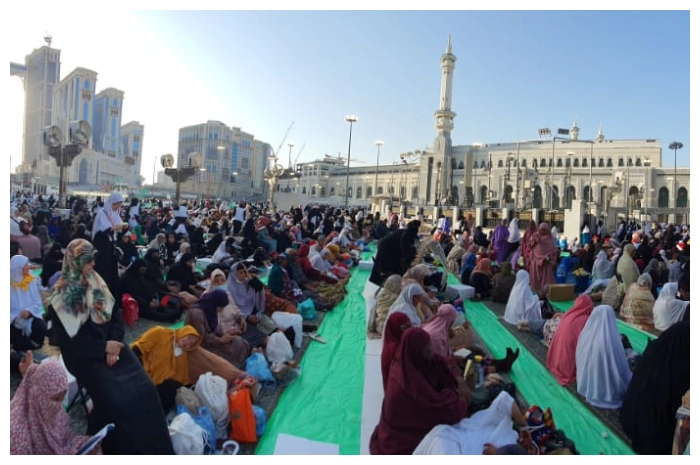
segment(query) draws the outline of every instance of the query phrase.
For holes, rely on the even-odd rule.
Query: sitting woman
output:
[[[435,289],[431,290],[425,283],[426,278],[430,275],[432,270],[430,266],[426,264],[418,264],[408,269],[404,274],[402,278],[402,285],[404,288],[413,283],[415,283],[421,286],[425,292],[422,296],[421,300],[416,307],[422,319],[425,320],[431,318],[437,310],[439,303],[434,294]]]
[[[227,293],[228,303],[219,315],[219,324],[224,331],[231,330],[237,331],[246,342],[251,350],[259,347],[265,347],[268,339],[267,335],[261,331],[254,325],[248,325],[244,316],[240,309],[236,304],[228,289],[227,282],[227,278],[224,272],[218,268],[212,271],[209,286],[203,295],[205,295],[219,288]]]
[[[138,258],[138,252],[135,244],[132,242],[131,233],[128,231],[121,233],[119,241],[114,245],[122,251],[122,255],[119,264],[124,267],[128,267],[132,262],[134,260]]]
[[[344,290],[344,284],[339,281],[337,277],[327,272],[322,272],[315,268],[311,262],[310,256],[311,252],[310,246],[307,244],[302,244],[299,249],[298,256],[300,264],[304,273],[309,280],[323,282],[331,284],[339,284]]]
[[[412,327],[411,323],[407,315],[400,312],[391,315],[386,321],[386,329],[384,332],[381,356],[381,367],[383,386],[385,393],[387,386],[390,367],[403,334],[406,330]]]
[[[477,455],[494,453],[495,448],[502,450],[515,450],[519,454],[525,455],[532,446],[532,438],[527,427],[527,421],[514,399],[506,392],[501,392],[487,409],[476,412],[472,417],[462,419],[458,424],[441,424],[434,427],[421,441],[412,454],[417,455]],[[514,431],[513,424],[520,428],[520,432]]]
[[[125,454],[173,454],[173,448],[158,394],[153,384],[131,349],[122,342],[125,334],[120,309],[102,278],[93,269],[96,250],[87,240],[78,239],[70,242],[66,250],[62,275],[54,288],[54,292],[50,299],[49,312],[54,312],[53,325],[66,368],[76,377],[78,384],[85,387],[95,406],[88,417],[88,434],[94,434],[107,423],[115,423],[115,429],[101,442],[104,453]]]
[[[293,344],[295,348],[300,348],[303,342],[302,319],[292,304],[274,296],[262,283],[258,278],[252,276],[243,262],[239,262],[232,266],[227,283],[227,287],[235,303],[246,318],[247,323],[255,326],[268,336],[279,328],[286,332],[291,327],[294,332]],[[295,313],[291,312],[292,308]]]
[[[201,347],[202,338],[194,327],[187,325],[176,330],[160,326],[153,327],[140,336],[131,346],[134,352],[141,361],[146,372],[158,390],[164,411],[168,411],[174,406],[177,389],[181,386],[189,386],[195,384],[201,375],[208,372],[221,377],[231,386],[234,380],[246,376],[245,372],[240,370],[221,357]]]
[[[16,255],[11,258],[10,269],[10,314],[11,318],[10,335],[11,346],[16,350],[29,350],[42,347],[47,331],[47,326],[43,318],[43,307],[40,289],[40,280],[31,274],[28,258],[23,255]]]
[[[673,324],[683,320],[690,306],[690,301],[681,300],[675,296],[679,290],[679,283],[673,282],[668,282],[663,287],[658,299],[654,304],[653,309],[654,328],[658,331],[665,331]],[[689,283],[689,279],[682,284],[686,287]],[[685,290],[689,293],[689,289]]]
[[[546,365],[551,374],[556,378],[560,385],[565,386],[576,382],[576,354],[579,337],[594,308],[593,302],[590,296],[585,294],[578,297],[571,308],[564,314],[552,339],[547,354]]]
[[[388,317],[390,307],[395,302],[402,290],[402,277],[399,275],[391,275],[385,281],[383,287],[379,288],[375,297],[375,303],[370,313],[368,324],[368,334],[374,338],[381,338],[384,331],[384,327]]]
[[[433,355],[431,340],[429,334],[420,328],[409,328],[403,334],[390,369],[379,421],[371,437],[369,447],[371,455],[388,455],[411,454],[430,430],[438,424],[454,424],[468,416],[468,407],[471,396],[471,391],[463,379],[456,380],[442,357]]]
[[[500,303],[506,303],[509,301],[509,297],[516,281],[516,277],[512,271],[512,266],[510,262],[503,262],[498,273],[497,272],[493,277],[492,301]]]
[[[464,238],[460,236],[456,240],[454,246],[451,248],[449,253],[446,258],[448,271],[456,276],[460,276],[459,272],[461,268],[462,263],[462,258],[466,252],[465,247],[464,249],[465,242]]]
[[[165,244],[166,255],[165,262],[165,266],[168,267],[172,266],[175,261],[175,258],[178,254],[180,245],[174,232],[169,232],[167,236]]]
[[[194,327],[202,338],[202,347],[225,359],[235,366],[242,366],[249,354],[248,343],[240,336],[241,330],[237,327],[230,327],[226,328],[220,324],[219,319],[225,308],[229,305],[228,293],[221,289],[216,289],[206,293],[188,310],[185,323]]]
[[[632,376],[616,321],[614,310],[609,305],[601,305],[594,308],[579,337],[575,355],[577,391],[591,405],[605,409],[613,409],[620,408]]]
[[[63,257],[62,246],[58,243],[54,243],[44,258],[40,275],[41,283],[44,288],[50,287],[50,280],[56,273],[60,273],[62,267]]]
[[[10,455],[75,455],[83,445],[90,440],[90,436],[78,435],[71,428],[71,420],[63,407],[63,401],[69,388],[66,374],[60,363],[53,361],[37,364],[32,362],[32,352],[28,351],[20,364],[20,370],[23,378],[11,402],[10,409]]]
[[[390,316],[394,313],[399,312],[406,314],[411,322],[412,326],[418,326],[422,323],[424,319],[416,307],[421,301],[425,293],[422,286],[413,282],[403,289],[395,301],[389,309],[388,315]]]
[[[483,258],[476,263],[477,264],[470,277],[469,285],[474,287],[474,296],[473,300],[481,300],[491,298],[491,260],[487,258]]]
[[[315,281],[308,278],[304,272],[298,257],[298,251],[293,248],[288,248],[286,254],[288,259],[287,264],[287,268],[290,277],[302,291],[308,292],[313,299],[316,309],[321,310],[332,310],[338,303],[342,301],[345,295],[345,290],[342,284],[331,285],[331,284],[319,281]]]
[[[468,252],[463,255],[462,260],[462,265],[460,269],[460,279],[462,284],[469,285],[471,274],[476,266],[477,258],[476,252],[478,249],[474,244]]]
[[[516,275],[514,284],[508,299],[503,319],[507,322],[511,324],[517,325],[523,322],[537,321],[542,319],[541,308],[539,297],[530,289],[530,277],[528,272],[524,270],[519,270]]]
[[[235,258],[233,255],[235,250],[234,245],[236,240],[232,237],[228,237],[228,238],[220,243],[212,257],[212,263],[219,264],[223,266],[227,269],[235,262]]]
[[[620,308],[620,317],[627,323],[634,327],[644,331],[648,331],[654,328],[654,318],[653,311],[655,300],[651,290],[653,283],[651,276],[647,273],[643,273],[629,288],[626,293]]]
[[[197,301],[203,291],[197,284],[198,281],[193,268],[195,263],[195,259],[193,255],[188,253],[183,255],[178,263],[175,263],[169,270],[167,276],[167,281],[177,282],[180,287],[179,295],[183,300],[185,307],[189,307]]]
[[[139,316],[148,319],[156,321],[174,322],[180,319],[183,309],[183,305],[169,305],[165,306],[161,304],[160,288],[159,283],[150,279],[147,274],[148,268],[146,262],[142,259],[136,259],[121,277],[121,288],[122,292],[130,295],[137,301],[139,308]]]
[[[657,339],[648,344],[635,369],[622,405],[620,419],[625,432],[631,440],[633,450],[638,454],[671,455],[676,419],[676,411],[680,407],[683,394],[690,388],[690,324],[681,322],[671,326]]]
[[[184,241],[180,243],[179,247],[179,251],[177,255],[175,257],[174,263],[176,264],[181,261],[183,257],[187,254],[191,254],[194,258],[194,254],[192,254],[191,245],[187,242]]]
[[[607,251],[601,250],[598,254],[593,264],[591,275],[591,280],[593,281],[601,279],[610,279],[615,273],[615,264],[609,260]]]

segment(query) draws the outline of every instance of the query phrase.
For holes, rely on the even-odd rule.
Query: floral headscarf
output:
[[[69,243],[65,251],[61,275],[50,298],[50,303],[70,337],[74,337],[89,317],[95,324],[102,324],[108,322],[111,318],[115,300],[106,283],[94,269],[85,275],[82,267],[94,260],[96,251],[91,243],[84,239],[75,239]]]

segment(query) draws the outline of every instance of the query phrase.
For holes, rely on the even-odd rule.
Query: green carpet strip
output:
[[[506,347],[520,348],[520,354],[509,374],[518,389],[531,405],[538,405],[544,409],[551,407],[557,428],[564,430],[573,441],[581,454],[588,455],[606,454],[611,455],[634,454],[630,447],[602,422],[572,393],[566,388],[561,386],[549,372],[499,321],[497,316],[482,303],[467,301],[465,308],[467,317],[494,357],[499,358],[504,357]]]
[[[322,442],[338,444],[342,455],[359,455],[360,451],[365,361],[366,329],[365,301],[362,294],[371,271],[355,269],[351,270],[351,278],[347,286],[348,293],[340,304],[325,316],[318,333],[326,340],[327,344],[312,341],[301,362],[302,375],[285,389],[267,425],[256,450],[257,455],[273,455],[279,434],[286,434]],[[365,252],[362,259],[370,259],[373,253]]]

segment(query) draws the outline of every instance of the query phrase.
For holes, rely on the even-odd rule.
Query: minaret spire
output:
[[[440,102],[439,109],[434,114],[436,120],[435,125],[437,132],[433,148],[433,154],[437,162],[441,164],[439,184],[436,184],[436,197],[441,201],[445,199],[451,200],[453,204],[457,200],[449,198],[452,190],[448,183],[451,178],[450,174],[451,166],[451,149],[452,145],[451,136],[451,131],[454,126],[453,121],[457,114],[451,110],[451,106],[453,75],[456,60],[456,56],[452,54],[451,35],[449,35],[445,52],[441,57],[441,66],[442,72]]]

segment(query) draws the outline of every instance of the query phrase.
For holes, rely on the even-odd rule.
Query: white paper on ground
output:
[[[284,434],[279,434],[277,440],[274,455],[340,455],[340,449],[338,444],[327,443],[315,441],[300,437]]]

